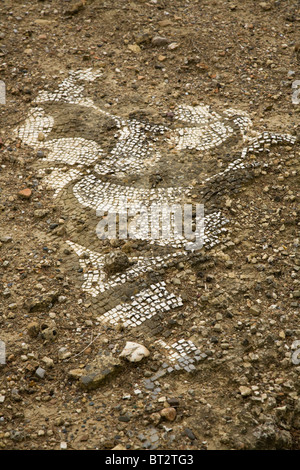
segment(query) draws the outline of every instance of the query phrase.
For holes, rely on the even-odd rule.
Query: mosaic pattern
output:
[[[54,118],[45,114],[43,108],[36,107],[38,108],[33,109],[26,120],[24,125],[18,129],[18,138],[28,145],[35,148],[42,147],[41,141],[46,138],[51,131],[53,127],[54,122]]]
[[[88,81],[93,81],[98,78],[101,77],[102,73],[94,71],[91,69],[85,69],[87,70],[70,71],[69,76],[64,80],[61,83],[58,87],[54,92],[49,92],[46,90],[41,91],[38,95],[34,101],[34,103],[57,102],[61,102],[80,105],[91,107],[95,106],[91,100],[87,99],[82,99],[82,95],[84,91],[84,85],[79,85],[78,82],[79,80]]]
[[[121,304],[105,313],[102,317],[98,318],[99,321],[104,322],[108,322],[114,325],[122,324],[125,327],[129,327],[133,328],[141,325],[145,321],[151,318],[158,313],[162,313],[170,311],[170,310],[183,305],[182,299],[167,291],[165,287],[166,283],[162,282],[150,286],[150,288],[142,291],[137,295],[132,297],[132,303]]]
[[[129,268],[123,273],[112,275],[110,276],[106,274],[104,269],[105,263],[105,256],[93,251],[89,250],[84,247],[67,240],[67,242],[79,257],[79,261],[84,273],[83,275],[85,280],[81,288],[86,291],[94,297],[105,291],[134,280],[140,276],[148,272],[165,267],[185,255],[185,252],[178,252],[174,254],[169,254],[164,256],[150,257],[129,257],[129,261],[133,266]]]
[[[96,142],[78,137],[79,138],[65,138],[55,139],[45,142],[44,148],[49,149],[49,153],[45,161],[50,162],[55,161],[70,165],[77,165],[80,167],[88,166],[96,162],[103,155],[103,151]]]
[[[295,137],[288,134],[275,134],[268,132],[264,132],[257,137],[251,140],[248,146],[243,148],[240,158],[236,159],[234,162],[229,164],[225,170],[205,179],[204,182],[211,181],[224,176],[232,172],[237,170],[246,168],[250,166],[257,166],[261,163],[257,162],[250,164],[245,162],[246,158],[252,154],[256,154],[264,151],[268,153],[270,150],[265,146],[272,145],[285,144],[294,145],[296,141]],[[267,163],[264,163],[264,166],[267,166]]]
[[[148,207],[153,203],[164,204],[172,204],[182,201],[184,194],[183,188],[161,188],[155,189],[133,188],[129,186],[122,186],[102,181],[94,175],[89,175],[76,184],[73,191],[75,196],[81,205],[92,208],[96,210],[109,211],[116,211],[120,206],[121,201],[127,200],[128,206],[134,208],[141,205]]]
[[[66,168],[62,169],[58,169],[51,167],[46,171],[42,170],[38,173],[43,176],[45,173],[49,173],[44,177],[43,181],[46,186],[51,189],[55,189],[53,197],[56,198],[65,186],[66,186],[75,179],[77,179],[81,174],[80,170]]]
[[[172,125],[168,126],[150,123],[145,120],[125,119],[100,108],[89,96],[85,96],[86,84],[101,80],[101,71],[85,70],[71,71],[53,92],[46,88],[39,93],[33,103],[33,107],[24,124],[16,130],[18,138],[26,145],[46,153],[41,160],[40,175],[45,186],[54,190],[54,198],[62,195],[64,190],[70,187],[79,206],[106,214],[110,211],[118,212],[125,199],[128,210],[141,205],[149,209],[153,203],[183,205],[191,195],[192,186],[179,184],[174,186],[148,189],[131,184],[126,184],[117,178],[138,175],[154,167],[163,159],[161,143],[165,148],[174,149],[176,155],[183,151],[195,150],[201,156],[235,139],[240,139],[243,146],[238,157],[225,168],[198,181],[205,189],[210,182],[220,183],[240,170],[259,165],[267,165],[267,162],[253,161],[252,155],[269,152],[269,146],[283,144],[293,145],[296,139],[292,136],[265,132],[250,140],[247,134],[253,123],[245,111],[230,108],[218,113],[203,103],[197,106],[179,105],[173,113]],[[122,272],[108,275],[105,271],[105,255],[67,239],[67,243],[78,256],[83,278],[82,289],[95,298],[142,277],[147,273],[156,272],[192,255],[186,251],[186,239],[172,230],[168,239],[149,239],[148,220],[142,227],[139,237],[150,245],[170,247],[170,253],[159,256],[128,256],[129,266]],[[127,302],[121,302],[97,318],[100,323],[116,326],[121,324],[126,328],[138,328],[158,314],[169,312],[176,308],[180,309],[184,306],[182,299],[166,289],[166,284],[162,281],[149,284]],[[91,110],[97,116],[110,120],[114,145],[107,148],[100,142],[80,136],[60,136],[54,117],[49,110],[60,104]],[[166,361],[158,372],[144,382],[146,389],[153,390],[153,383],[167,373],[176,371],[194,372],[198,362],[206,358],[190,340],[180,339],[169,344],[159,339],[155,344],[165,355]],[[219,243],[226,221],[219,210],[205,215],[204,245],[207,250]]]
[[[234,117],[233,121],[239,128],[242,135],[247,130],[253,125],[247,114],[241,111],[230,109],[224,112],[225,117],[222,123],[222,115],[210,110],[210,106],[199,105],[194,107],[193,106],[179,106],[175,112],[174,119],[184,124],[185,127],[178,129],[175,134],[171,139],[178,150],[189,149],[195,149],[199,151],[207,151],[224,143],[227,139],[233,135],[235,131],[230,122],[229,117]]]
[[[119,139],[116,145],[109,155],[108,155],[99,163],[95,165],[95,171],[99,174],[114,174],[137,173],[150,166],[154,166],[160,157],[160,153],[155,146],[156,139],[155,134],[164,134],[167,128],[160,126],[154,126],[146,125],[135,120],[123,122],[123,127],[117,120],[117,124],[120,129],[119,133],[115,137]],[[152,141],[145,139],[145,133],[152,133]]]
[[[174,370],[178,371],[183,370],[187,372],[195,371],[196,367],[195,366],[199,361],[203,360],[205,355],[198,350],[194,343],[189,340],[179,339],[181,340],[176,341],[170,345],[159,339],[156,343],[157,347],[162,347],[164,351],[166,356],[166,360],[172,364],[164,364],[163,367],[169,373],[173,372]]]

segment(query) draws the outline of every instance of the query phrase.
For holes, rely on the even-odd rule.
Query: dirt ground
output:
[[[300,397],[297,343],[300,339],[299,232],[299,104],[292,104],[293,84],[300,79],[299,2],[295,0],[250,0],[230,1],[220,0],[50,1],[0,1],[0,79],[6,84],[6,104],[0,104],[0,339],[7,353],[0,367],[0,449],[7,450],[101,449],[158,450],[300,449]],[[96,210],[81,205],[73,194],[73,180],[57,195],[44,184],[44,175],[50,175],[57,163],[49,161],[40,136],[42,151],[24,141],[17,132],[37,105],[35,99],[42,91],[52,93],[71,72],[88,69],[99,72],[99,78],[85,85],[83,95],[111,115],[168,129],[164,134],[146,135],[160,150],[161,159],[141,173],[124,170],[103,177],[109,183],[147,189],[193,186],[186,199],[202,200],[208,214],[221,210],[228,223],[218,243],[165,265],[154,267],[138,279],[93,297],[83,286],[85,270],[84,257],[76,254],[67,240],[102,255],[121,251],[129,256],[160,256],[177,251],[142,242],[100,240],[95,236]],[[253,123],[247,139],[265,132],[291,136],[249,153],[250,166],[237,171],[238,177],[218,179],[203,186],[203,179],[222,171],[239,156],[244,144],[240,135],[235,133],[221,145],[206,152],[188,148],[178,153],[168,139],[178,129],[173,119],[178,106],[194,106],[207,105],[226,122],[226,108],[247,113]],[[93,140],[107,152],[114,149],[116,129],[111,119],[94,108],[58,101],[40,105],[55,121],[47,139],[80,137]],[[158,313],[135,329],[101,322],[102,316],[155,282],[165,282],[168,291],[183,299],[183,306]],[[190,373],[183,369],[161,374],[167,358],[159,340],[171,344],[181,339],[194,343],[204,356]],[[132,363],[119,357],[128,340],[144,345],[151,354],[140,362]],[[101,380],[88,376],[95,369]],[[89,377],[89,386],[81,379]],[[81,173],[86,178],[89,168]],[[61,165],[61,172],[70,171]]]

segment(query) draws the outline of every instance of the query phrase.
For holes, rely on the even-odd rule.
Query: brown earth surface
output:
[[[255,0],[225,1],[138,0],[127,2],[93,0],[79,1],[1,1],[0,36],[0,79],[6,83],[6,105],[0,103],[0,339],[6,346],[6,361],[0,365],[0,449],[98,449],[159,450],[252,449],[300,449],[300,369],[293,344],[300,339],[299,314],[300,303],[299,270],[299,105],[292,104],[293,82],[300,79],[299,4],[296,0],[259,2]],[[208,213],[218,208],[229,221],[218,245],[187,256],[179,262],[148,273],[137,282],[117,288],[96,299],[82,289],[83,273],[78,257],[65,242],[69,240],[106,255],[117,250],[137,256],[165,252],[144,242],[102,241],[95,236],[96,213],[75,201],[71,183],[57,199],[43,184],[38,170],[49,166],[35,149],[20,140],[14,131],[24,123],[39,91],[54,91],[70,71],[89,68],[101,72],[101,77],[87,87],[88,94],[101,108],[125,119],[144,120],[173,129],[172,115],[177,105],[209,105],[220,114],[228,107],[248,112],[255,131],[295,136],[295,144],[276,145],[252,156],[253,162],[268,162],[268,166],[254,166],[242,172],[238,179],[220,181],[206,189],[199,184],[200,177],[217,173],[235,159],[242,147],[234,138],[203,156],[191,149],[178,154],[157,136],[163,159],[140,176],[124,173],[107,177],[107,181],[149,188],[192,184],[195,198],[202,196]],[[141,288],[157,280],[164,281],[169,291],[183,298],[183,307],[159,314],[135,329],[103,324],[98,318],[121,302],[128,302]],[[86,137],[100,143],[107,150],[112,148],[115,130],[109,119],[100,118],[95,111],[68,104],[44,105],[54,117],[53,136]],[[191,373],[182,370],[157,377],[149,389],[143,384],[164,367],[165,357],[156,340],[163,340],[169,344],[181,338],[192,341],[206,356]],[[136,364],[118,357],[128,340],[145,345],[151,354]],[[94,368],[104,378],[85,387],[80,378]],[[165,38],[155,45],[154,37]]]

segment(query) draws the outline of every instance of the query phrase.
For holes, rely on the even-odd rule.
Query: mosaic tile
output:
[[[143,290],[138,294],[132,297],[131,303],[121,304],[105,313],[105,314],[98,318],[99,321],[104,322],[108,322],[114,325],[121,324],[125,327],[133,328],[139,326],[144,322],[159,313],[167,312],[177,307],[181,307],[183,304],[182,299],[167,291],[164,281],[153,285],[148,289]]]

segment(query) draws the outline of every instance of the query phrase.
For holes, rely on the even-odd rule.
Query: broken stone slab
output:
[[[82,387],[88,390],[92,390],[97,388],[108,380],[118,372],[121,368],[121,361],[113,356],[109,353],[103,353],[97,356],[94,361],[87,365],[83,372],[83,374],[80,378],[80,383]]]
[[[104,262],[104,270],[108,275],[112,275],[125,271],[131,264],[126,254],[120,251],[121,250],[115,250],[117,251],[113,251],[107,255],[106,256]]]
[[[72,380],[78,380],[84,375],[85,371],[82,369],[76,368],[78,369],[73,369],[68,372],[68,378]]]
[[[149,350],[147,348],[140,344],[132,342],[127,342],[124,349],[123,350],[120,355],[120,357],[125,357],[128,361],[133,362],[137,362],[141,361],[144,357],[148,357],[150,354]]]
[[[34,312],[39,311],[50,308],[57,300],[59,296],[59,292],[55,291],[53,291],[36,298],[32,298],[25,301],[24,306],[29,312]]]

